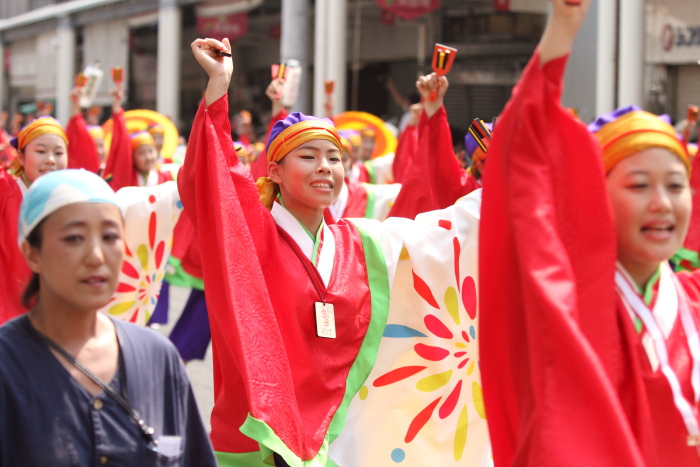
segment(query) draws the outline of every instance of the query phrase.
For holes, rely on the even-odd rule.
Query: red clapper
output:
[[[75,84],[74,82],[75,87],[80,88],[84,87],[87,81],[87,78],[83,75],[82,71],[76,75],[75,80]]]
[[[327,97],[325,106],[327,114],[329,118],[333,115],[332,101],[331,96],[333,95],[335,82],[332,80],[324,80],[325,93]]]
[[[432,69],[437,74],[438,78],[447,74],[451,68],[457,53],[457,49],[453,48],[437,43],[434,47],[434,52],[432,62]],[[437,97],[437,90],[434,90],[429,97],[430,101],[435,101]]]
[[[115,68],[111,68],[111,74],[113,82],[118,85],[122,83],[123,79],[123,71],[122,67],[113,67]]]
[[[285,63],[281,63],[279,64],[275,64],[271,65],[271,74],[273,80],[278,79],[285,79],[287,74],[287,67]],[[277,96],[278,99],[281,99],[281,91]]]
[[[683,138],[686,144],[688,143],[693,126],[694,127],[697,125],[700,114],[700,107],[693,105],[688,105],[687,117],[688,125],[684,132]]]

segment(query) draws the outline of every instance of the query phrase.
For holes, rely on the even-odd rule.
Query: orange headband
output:
[[[67,137],[60,123],[51,117],[42,117],[34,120],[23,128],[19,133],[17,137],[18,149],[23,150],[28,143],[37,138],[44,135],[49,134],[55,135],[61,137],[67,146],[68,144]]]
[[[96,125],[94,126],[88,126],[88,132],[91,138],[94,139],[100,139],[104,140],[105,138],[105,134],[103,128],[100,126]]]
[[[155,147],[155,143],[151,134],[146,131],[142,131],[137,133],[132,134],[130,138],[131,138],[132,150],[136,149],[142,145],[150,145]]]
[[[151,124],[147,129],[148,133],[152,134],[150,135],[157,134],[164,134],[165,132],[163,127],[159,124]]]
[[[639,152],[652,148],[662,148],[668,150],[683,162],[690,173],[691,167],[687,151],[677,136],[673,127],[655,115],[644,111],[634,111],[626,114],[614,121],[606,124],[599,130],[595,134],[601,144],[603,152],[603,160],[606,172],[609,173],[615,165],[624,159]]]
[[[342,154],[343,149],[338,132],[335,127],[321,120],[305,120],[290,126],[280,133],[270,144],[267,153],[267,158],[268,162],[278,162],[291,151],[296,148],[309,141],[316,140],[327,140],[333,143]]]
[[[341,137],[341,144],[344,150],[348,152],[349,154],[351,151],[351,146],[350,142],[347,138],[343,137]]]

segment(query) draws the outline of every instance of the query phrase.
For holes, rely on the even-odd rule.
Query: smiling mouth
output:
[[[94,287],[98,287],[106,283],[107,281],[106,277],[100,276],[92,276],[82,281],[84,283],[90,286]]]
[[[642,227],[641,231],[643,232],[656,233],[660,233],[671,232],[675,229],[673,225],[668,225],[666,226],[648,226]]]
[[[316,182],[311,184],[311,186],[314,188],[318,188],[331,189],[333,188],[333,184],[329,182]]]

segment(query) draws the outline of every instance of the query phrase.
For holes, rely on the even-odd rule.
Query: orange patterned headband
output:
[[[41,117],[34,120],[24,127],[19,133],[16,139],[16,148],[20,150],[24,149],[28,143],[37,138],[44,135],[49,134],[55,135],[61,137],[68,146],[67,137],[60,123],[51,117]]]
[[[602,147],[604,165],[607,174],[618,163],[624,159],[639,152],[652,148],[664,148],[679,158],[685,164],[690,174],[691,167],[689,158],[686,149],[677,136],[673,127],[655,115],[641,110],[636,110],[625,114],[615,120],[604,125],[595,133]]]
[[[334,126],[321,120],[305,120],[294,124],[283,130],[270,144],[267,151],[267,160],[277,162],[292,150],[309,141],[322,139],[332,142],[342,154],[343,150],[339,134]]]

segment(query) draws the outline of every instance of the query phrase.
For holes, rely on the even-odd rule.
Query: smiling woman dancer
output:
[[[700,275],[673,274],[667,262],[683,242],[688,226],[691,204],[688,153],[670,125],[657,116],[629,107],[601,117],[587,129],[559,104],[568,54],[591,1],[583,0],[579,6],[568,5],[565,0],[552,0],[553,12],[539,46],[501,118],[489,154],[489,168],[485,175],[482,232],[480,243],[480,285],[484,394],[496,465],[601,465],[632,466],[699,465],[698,398],[700,394],[700,341],[697,336],[700,307]]]
[[[18,156],[13,163],[12,175],[0,167],[0,221],[3,226],[0,230],[0,289],[0,324],[26,311],[20,300],[23,288],[31,274],[26,265],[14,240],[17,229],[17,222],[21,201],[31,183],[41,176],[52,171],[66,169],[68,161],[67,136],[59,122],[49,116],[36,119],[25,126],[10,143],[18,150]]]
[[[29,465],[85,465],[106,464],[144,466],[215,466],[215,460],[198,412],[190,384],[176,350],[166,339],[149,329],[110,318],[98,310],[108,302],[116,287],[123,256],[123,221],[119,198],[99,176],[84,170],[65,170],[46,175],[34,183],[23,200],[19,220],[19,241],[23,255],[33,274],[23,299],[30,312],[0,326],[0,466]]]
[[[375,359],[390,367],[396,356],[376,357],[387,319],[409,313],[422,330],[424,317],[417,307],[430,293],[428,284],[439,283],[443,291],[476,264],[474,241],[478,226],[479,193],[445,210],[418,216],[417,220],[391,219],[383,224],[365,218],[325,225],[322,212],[337,199],[344,177],[341,140],[331,121],[295,112],[276,124],[267,142],[268,177],[255,181],[238,161],[230,136],[227,92],[233,70],[232,60],[216,52],[229,52],[228,40],[199,39],[192,43],[193,54],[209,76],[208,86],[194,122],[188,152],[178,183],[185,208],[196,229],[201,248],[214,351],[215,405],[212,415],[212,440],[221,465],[241,466],[284,465],[298,466],[379,465],[391,461],[392,446],[369,447],[378,437],[366,423],[345,440],[346,449],[333,451],[348,419],[356,421],[351,402],[375,367]],[[485,424],[475,410],[455,410],[460,395],[461,380],[451,398],[445,397],[440,417],[450,417],[450,433],[454,434],[454,424],[469,422],[474,441],[486,438],[475,435]],[[385,426],[377,420],[379,408],[371,415],[375,426]],[[485,442],[473,450],[483,455]],[[409,407],[407,412],[420,412],[423,407]],[[421,430],[412,425],[412,439]],[[429,341],[428,331],[417,333]],[[455,321],[459,321],[455,294]],[[465,314],[462,322],[475,323]],[[399,379],[415,377],[416,371]],[[431,326],[435,316],[425,318]],[[463,339],[459,330],[453,339]],[[392,400],[404,400],[399,393]],[[447,437],[452,456],[452,440]],[[411,339],[399,339],[403,345]]]

